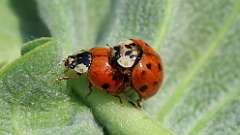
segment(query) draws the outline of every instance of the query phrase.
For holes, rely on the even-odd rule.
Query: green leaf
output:
[[[79,79],[69,81],[69,84],[74,91],[77,92],[80,97],[83,101],[85,103],[91,108],[93,113],[95,117],[99,122],[102,125],[106,128],[108,133],[112,135],[168,135],[172,135],[172,133],[168,130],[164,128],[156,121],[151,119],[144,113],[140,110],[136,109],[134,106],[129,104],[125,99],[123,103],[120,103],[119,99],[113,96],[107,94],[107,93],[100,90],[94,89],[90,96],[85,96],[88,94],[89,90],[88,85],[88,81],[86,80],[86,76],[84,76]]]
[[[14,12],[17,17],[18,21],[19,28],[18,29],[21,33],[22,39],[24,42],[28,41],[41,37],[46,37],[50,35],[48,28],[46,26],[40,18],[38,10],[36,1],[32,0],[20,0],[22,1],[14,0],[9,0],[8,3],[8,4]]]
[[[36,46],[33,50],[27,53],[18,60],[1,70],[0,75],[0,91],[0,107],[6,111],[2,112],[0,123],[3,123],[4,128],[3,133],[8,132],[15,134],[24,134],[28,133],[33,134],[39,134],[43,133],[48,134],[66,134],[102,134],[101,130],[94,121],[89,109],[85,107],[71,90],[67,89],[66,81],[62,82],[57,81],[59,71],[64,69],[58,66],[59,58],[59,50],[56,44],[56,42],[50,39],[39,39],[26,44],[28,46]],[[79,89],[79,93],[82,100],[88,104],[99,122],[106,127],[109,133],[114,134],[146,134],[159,135],[157,134],[172,135],[169,131],[159,126],[160,124],[156,121],[149,119],[147,115],[126,103],[122,104],[112,96],[108,95],[105,93],[97,93],[97,90],[88,97],[86,97],[88,91],[88,83],[85,76],[82,80],[71,80],[70,83],[76,83],[68,86],[75,89]],[[126,112],[132,114],[126,117]],[[71,131],[70,133],[66,132]]]
[[[110,9],[110,1],[108,0],[94,1],[96,0],[81,0],[83,1],[74,0],[70,1],[66,0],[53,0],[49,1],[43,0],[37,0],[41,15],[43,19],[49,28],[52,35],[56,38],[63,49],[64,54],[70,54],[78,49],[88,48],[92,47],[96,45],[96,39],[98,31],[100,31],[101,24],[107,13]]]
[[[20,56],[20,51],[22,43],[22,41],[26,42],[42,36],[49,36],[49,32],[45,25],[40,19],[36,6],[36,2],[35,1],[23,0],[20,1],[16,0],[1,0],[0,5],[0,26],[1,24],[0,32],[0,66],[10,62],[14,60],[18,57]]]
[[[98,135],[102,134],[101,128],[99,128],[90,112],[88,108],[76,99],[66,87],[66,82],[60,82],[55,79],[59,78],[56,75],[58,67],[59,58],[56,43],[55,41],[48,39],[48,42],[39,42],[39,40],[33,41],[29,44],[30,46],[39,44],[38,46],[30,52],[26,54],[12,64],[5,67],[0,71],[0,107],[2,111],[0,113],[0,134],[45,134],[75,134],[90,135],[94,134]]]
[[[21,54],[23,55],[28,52],[29,52],[35,48],[40,46],[38,45],[42,45],[50,41],[51,39],[52,38],[44,37],[44,38],[40,38],[29,42],[24,45],[23,46],[21,49]]]
[[[17,18],[14,13],[9,7],[9,0],[1,0],[0,5],[0,27],[1,25],[0,32],[0,67],[5,64],[15,59],[20,56],[20,52],[21,36],[18,30],[19,25],[17,21],[18,21]]]
[[[240,0],[203,0],[199,1],[185,0],[134,0],[130,1],[126,0],[106,0],[102,1],[88,0],[79,1],[75,0],[37,0],[38,8],[42,19],[46,24],[52,35],[57,41],[57,47],[51,40],[27,53],[19,60],[0,71],[0,79],[4,85],[0,85],[1,89],[0,108],[8,111],[2,112],[4,117],[0,123],[4,124],[0,131],[14,131],[14,134],[23,134],[27,132],[31,134],[65,134],[71,131],[71,134],[88,134],[92,131],[99,134],[170,134],[183,135],[224,135],[228,134],[239,135],[240,111],[240,73],[239,69],[240,63],[240,37]],[[152,45],[160,54],[164,65],[165,79],[162,88],[155,96],[144,102],[144,110],[137,110],[126,102],[120,104],[117,98],[111,96],[102,91],[95,90],[89,97],[85,96],[88,91],[86,77],[70,80],[66,86],[65,81],[55,85],[53,79],[58,77],[47,72],[51,70],[58,73],[64,69],[56,64],[68,54],[75,52],[81,48],[89,48],[95,46],[114,45],[125,38],[142,38]],[[85,124],[86,128],[71,125],[69,130],[69,123],[75,123],[70,120],[75,120],[92,124]],[[31,94],[37,91],[41,94]],[[63,93],[56,96],[56,92]],[[83,116],[77,120],[76,116]],[[103,130],[96,125],[103,126]],[[78,132],[74,132],[76,127]],[[57,104],[61,107],[56,108]],[[25,89],[26,85],[30,86]],[[90,107],[91,111],[86,106]]]
[[[240,0],[228,1],[223,0],[216,3],[207,1],[196,2],[185,0],[180,3],[176,2],[177,6],[173,12],[172,24],[165,40],[160,47],[160,53],[165,64],[165,81],[160,93],[148,101],[145,107],[148,112],[155,115],[155,118],[159,119],[162,124],[178,134],[184,135],[185,134],[210,134],[239,134],[239,123],[240,122],[239,111],[240,107],[235,105],[240,95],[240,76],[238,67],[240,63],[240,56],[237,50],[240,49],[239,43],[240,41],[239,37],[240,29],[239,25],[240,21]]]

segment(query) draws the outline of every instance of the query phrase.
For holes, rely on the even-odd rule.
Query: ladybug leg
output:
[[[62,60],[57,63],[57,66],[61,66],[66,60],[64,57]]]
[[[68,80],[71,79],[71,78],[65,75],[56,79],[58,81]],[[65,73],[69,70],[68,69],[64,69],[64,74],[67,74]]]
[[[73,78],[71,78],[67,76],[62,76],[64,77],[60,77],[55,80],[60,81],[72,79]]]
[[[120,103],[122,104],[123,103],[121,97],[119,95],[115,95],[113,96],[118,98]]]
[[[88,86],[89,90],[88,95],[87,93],[86,97],[90,96],[93,90],[92,88],[92,84],[89,82]]]
[[[128,101],[132,106],[136,107],[136,104],[134,102],[130,101]]]
[[[140,95],[138,100],[137,98],[137,107],[140,108],[142,107],[141,103],[142,101],[142,97]]]

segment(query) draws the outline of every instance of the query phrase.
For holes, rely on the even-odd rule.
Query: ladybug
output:
[[[141,103],[142,99],[147,99],[155,94],[159,89],[163,80],[163,72],[162,63],[159,55],[157,52],[141,39],[130,39],[125,41],[121,42],[116,46],[112,48],[111,55],[111,63],[116,66],[119,71],[123,74],[124,80],[124,87],[132,87],[137,93],[139,97],[137,101],[138,108],[139,107],[141,107]]]
[[[119,72],[116,71],[115,68],[110,65],[109,57],[111,52],[110,48],[93,48],[88,51],[83,51],[79,53],[66,57],[68,58],[64,61],[65,69],[66,71],[70,69],[74,70],[78,75],[85,74],[86,74],[89,81],[90,90],[92,91],[91,88],[92,85],[99,89],[103,89],[107,91],[109,93],[113,95],[117,95],[119,93],[119,89],[123,83],[123,79]]]

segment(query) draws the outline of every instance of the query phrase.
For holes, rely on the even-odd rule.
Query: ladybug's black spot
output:
[[[108,89],[109,88],[109,84],[108,83],[104,83],[101,87],[104,89]]]
[[[151,70],[151,64],[149,63],[147,64],[146,65],[149,70]]]
[[[144,85],[139,88],[139,89],[141,92],[145,92],[147,90],[148,86],[146,85]]]
[[[141,72],[143,76],[146,74],[146,71],[142,70],[144,71]]]
[[[159,62],[158,67],[159,71],[163,70],[162,69],[160,64]]]
[[[157,81],[154,81],[153,84],[154,86],[157,85]]]

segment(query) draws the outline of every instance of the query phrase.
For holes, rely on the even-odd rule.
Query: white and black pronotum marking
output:
[[[91,59],[92,61],[91,54],[89,52],[85,51],[74,55],[69,56],[65,61],[65,67],[68,69],[72,69],[78,73],[79,74],[86,73],[88,70],[91,64]]]
[[[118,45],[114,47],[113,48],[112,54],[113,56],[113,62],[118,64],[121,67],[126,68],[130,68],[134,66],[139,60],[141,58],[142,52],[141,48],[140,48],[131,40],[126,40],[126,41],[118,43]]]

